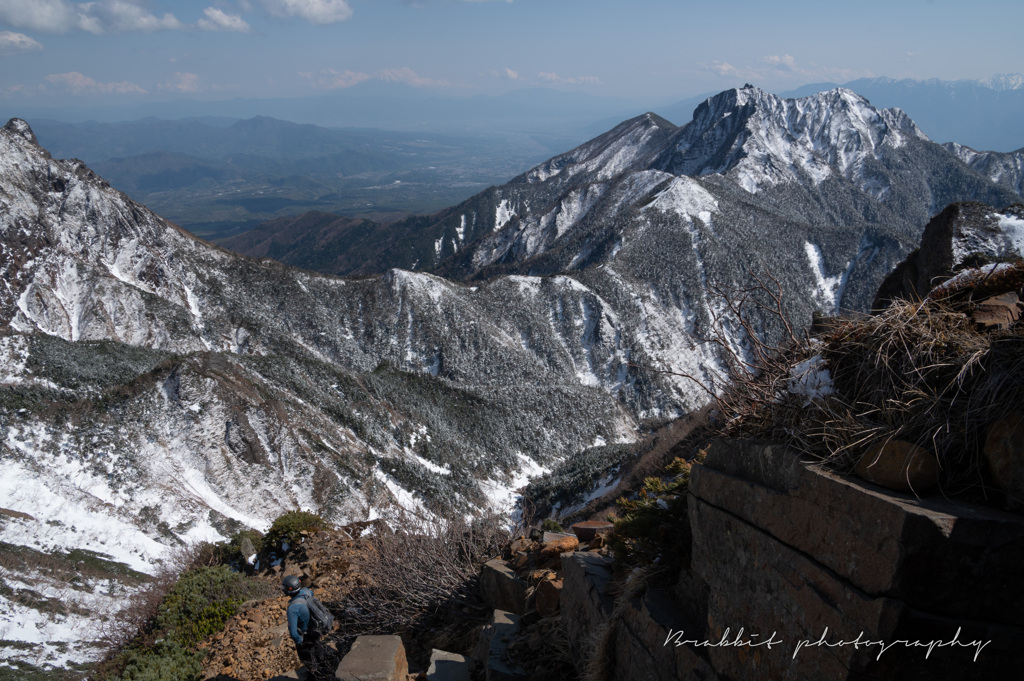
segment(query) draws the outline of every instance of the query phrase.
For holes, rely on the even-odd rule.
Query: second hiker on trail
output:
[[[283,578],[282,585],[283,592],[290,597],[287,609],[287,618],[289,633],[296,646],[297,655],[312,678],[318,678],[321,674],[334,671],[324,667],[328,664],[329,653],[320,642],[320,637],[330,633],[333,623],[333,617],[313,595],[309,589],[302,587],[298,577],[290,575]]]

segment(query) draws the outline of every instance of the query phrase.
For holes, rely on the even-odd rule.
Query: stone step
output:
[[[464,656],[436,649],[433,648],[427,673],[427,681],[471,681],[470,668],[470,663]]]
[[[354,642],[350,651],[342,660],[336,670],[335,678],[342,681],[407,681],[408,667],[404,646],[399,636],[358,636]]]
[[[499,610],[495,610],[492,615],[490,623],[483,628],[473,656],[482,663],[485,668],[485,681],[525,681],[527,675],[525,671],[509,666],[504,660],[505,653],[509,644],[515,637],[519,629],[520,617],[513,613]]]

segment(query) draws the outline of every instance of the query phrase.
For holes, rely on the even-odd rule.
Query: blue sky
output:
[[[1024,41],[1019,40],[1019,27],[1024,24],[1024,3],[1013,1],[890,0],[886,2],[700,2],[649,0],[237,0],[168,1],[164,0],[0,0],[0,99],[12,104],[58,106],[163,100],[307,96],[383,79],[454,94],[498,93],[521,87],[552,87],[600,95],[665,101],[751,82],[768,90],[781,91],[811,82],[841,82],[868,76],[957,79],[1024,71]]]

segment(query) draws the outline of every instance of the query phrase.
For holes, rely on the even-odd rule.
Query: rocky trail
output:
[[[501,553],[482,562],[471,589],[479,597],[478,608],[466,608],[465,622],[434,621],[430,631],[407,630],[385,635],[353,636],[343,623],[325,640],[332,656],[330,663],[342,675],[347,668],[356,676],[335,678],[369,678],[399,681],[494,679],[573,679],[580,675],[571,654],[560,611],[563,554],[588,550],[605,560],[610,560],[604,535],[612,529],[611,523],[593,522],[574,525],[574,533],[546,532],[536,527],[505,544]],[[288,635],[286,615],[288,599],[284,595],[245,603],[220,632],[205,640],[201,647],[208,651],[201,678],[205,681],[265,681],[269,679],[303,679],[307,677]],[[341,621],[352,602],[345,602],[355,589],[369,584],[363,568],[376,552],[376,535],[360,536],[370,523],[305,533],[303,541],[276,564],[253,575],[276,586],[285,575],[297,575]],[[452,652],[435,648],[442,641]]]

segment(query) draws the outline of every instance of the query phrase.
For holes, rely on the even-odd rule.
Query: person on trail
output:
[[[318,679],[328,669],[321,669],[327,662],[328,654],[320,642],[320,638],[311,625],[311,614],[306,599],[312,597],[312,591],[302,586],[298,577],[290,575],[285,577],[282,582],[282,590],[290,598],[287,609],[287,618],[289,633],[296,646],[297,655],[306,668],[310,678]]]

